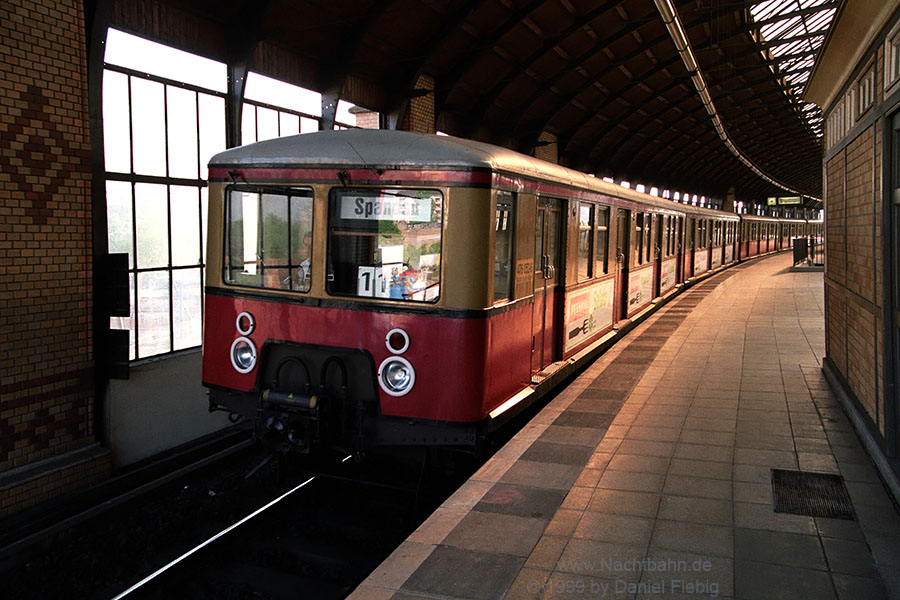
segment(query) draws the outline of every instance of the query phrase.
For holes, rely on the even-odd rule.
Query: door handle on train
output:
[[[618,252],[616,256],[616,262],[620,264],[624,263],[625,256],[623,252]]]

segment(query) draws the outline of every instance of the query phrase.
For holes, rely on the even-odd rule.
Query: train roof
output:
[[[441,169],[482,168],[494,170],[529,171],[546,175],[548,167],[570,177],[578,172],[494,145],[460,138],[391,130],[349,129],[302,134],[271,139],[227,150],[212,157],[210,166],[302,167],[357,166],[388,169],[433,168]]]
[[[350,129],[316,132],[275,138],[230,149],[211,157],[210,168],[248,167],[253,168],[362,168],[392,170],[421,169],[449,170],[460,169],[482,169],[560,183],[651,205],[657,208],[717,217],[738,218],[734,214],[674,202],[626,188],[560,165],[487,143],[455,137],[391,130]]]

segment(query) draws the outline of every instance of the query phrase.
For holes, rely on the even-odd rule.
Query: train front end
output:
[[[325,447],[357,454],[380,445],[437,445],[474,446],[485,411],[483,407],[486,322],[474,308],[483,305],[486,293],[474,285],[447,286],[455,280],[487,281],[485,242],[473,222],[490,223],[490,203],[472,201],[490,192],[447,183],[418,169],[355,167],[329,147],[319,151],[336,163],[327,168],[276,161],[277,155],[294,153],[289,141],[275,140],[222,153],[211,161],[202,381],[209,390],[210,409],[234,412],[254,422],[258,436],[272,446],[301,453]],[[450,215],[453,200],[461,204],[454,216],[461,230],[453,232]],[[445,265],[450,254],[460,267]],[[299,141],[308,146],[314,138]]]

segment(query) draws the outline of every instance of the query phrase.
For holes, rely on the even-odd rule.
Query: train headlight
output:
[[[388,394],[394,396],[401,396],[407,394],[412,388],[415,382],[415,372],[413,367],[409,361],[404,358],[397,356],[393,356],[384,360],[381,364],[378,370],[378,379],[380,387]]]
[[[249,338],[241,336],[235,339],[231,347],[231,361],[234,368],[240,373],[248,373],[255,367],[257,360],[257,351],[255,346]]]

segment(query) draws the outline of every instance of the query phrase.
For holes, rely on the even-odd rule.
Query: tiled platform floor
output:
[[[751,600],[900,598],[900,518],[820,370],[824,344],[823,273],[789,272],[791,256],[783,253],[723,271],[678,296],[593,364],[450,498],[353,593],[353,599],[466,598],[737,598]],[[856,521],[778,513],[773,510],[772,468],[842,474],[857,517]]]

